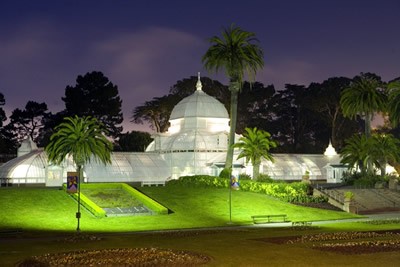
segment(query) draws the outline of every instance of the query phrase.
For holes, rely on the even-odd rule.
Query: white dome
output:
[[[176,105],[172,111],[170,116],[170,120],[190,117],[205,118],[225,118],[230,119],[226,109],[223,104],[213,97],[208,95],[201,90],[196,90],[193,94],[183,99]]]

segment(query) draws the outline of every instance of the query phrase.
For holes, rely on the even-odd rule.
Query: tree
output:
[[[400,140],[396,138],[390,134],[373,134],[371,139],[370,148],[370,153],[372,160],[376,166],[376,167],[380,168],[381,174],[382,177],[386,175],[386,167],[389,162],[399,162],[400,156],[400,151],[397,149],[400,145]]]
[[[68,117],[65,110],[64,110],[54,114],[50,113],[45,117],[43,119],[43,126],[39,133],[39,135],[37,138],[37,145],[40,147],[46,147],[50,141],[50,137],[55,133],[55,129],[57,125],[61,124],[64,120],[65,117]]]
[[[13,111],[10,117],[10,122],[6,127],[12,132],[13,132],[19,142],[22,142],[25,138],[29,136],[34,142],[38,142],[38,138],[40,133],[44,126],[44,120],[49,116],[48,109],[46,103],[39,103],[32,101],[28,101],[26,105],[24,110],[18,109],[18,108]]]
[[[367,173],[367,164],[371,159],[371,148],[370,139],[365,136],[367,135],[360,135],[356,134],[346,140],[344,148],[341,153],[341,163],[348,164],[349,169],[353,169],[355,168],[360,170],[363,175]]]
[[[269,102],[268,108],[271,120],[265,124],[268,130],[276,141],[279,143],[278,151],[281,153],[321,153],[327,146],[329,138],[329,130],[319,113],[310,108],[312,101],[312,91],[303,85],[290,84],[286,84],[284,90],[277,90],[276,93]]]
[[[145,122],[149,123],[151,128],[158,133],[167,131],[169,125],[169,121],[170,115],[174,106],[179,102],[180,98],[175,95],[170,94],[162,97],[154,97],[151,101],[147,101],[141,106],[136,107],[133,111],[132,122],[142,124]]]
[[[11,159],[16,153],[17,146],[17,142],[15,139],[15,137],[8,127],[3,127],[3,123],[7,118],[4,110],[2,107],[5,103],[5,99],[3,94],[1,92],[0,95],[0,162],[5,162]]]
[[[122,101],[119,96],[118,89],[111,81],[100,72],[93,71],[82,76],[80,75],[77,77],[75,86],[67,86],[65,90],[65,97],[61,97],[65,103],[67,116],[76,116],[81,117],[90,116],[95,118],[103,124],[111,136],[115,138],[122,132],[122,126],[118,126],[122,123],[123,119],[121,108]]]
[[[272,85],[265,87],[263,83],[259,82],[254,82],[252,85],[248,82],[244,82],[241,90],[238,97],[238,108],[236,132],[239,134],[243,134],[245,127],[256,127],[260,129],[267,130],[268,128],[269,122],[273,120],[272,112],[269,108],[270,106],[271,100],[275,92],[274,86]]]
[[[1,162],[5,162],[11,159],[16,156],[17,153],[18,143],[16,139],[14,134],[10,131],[8,127],[3,127],[1,128],[0,129],[0,153],[4,158],[0,160]]]
[[[3,123],[7,118],[5,112],[2,106],[6,105],[5,104],[5,99],[3,94],[1,92],[0,95],[0,127],[4,126],[3,125]]]
[[[209,95],[214,97],[220,101],[229,110],[229,99],[230,99],[228,87],[222,84],[218,81],[203,76],[201,78],[202,90]],[[185,78],[176,82],[170,89],[170,94],[179,96],[179,101],[184,98],[194,93],[196,89],[196,85],[199,77],[195,76],[191,76],[190,78]]]
[[[138,106],[134,108],[131,122],[142,124],[147,123],[151,126],[149,127],[157,132],[163,132],[168,131],[170,114],[177,103],[186,97],[194,93],[198,79],[195,75],[178,81],[170,88],[169,94],[161,97],[155,97],[151,100],[145,102],[142,106]],[[227,107],[229,106],[229,92],[226,86],[223,85],[219,82],[206,77],[201,77],[202,86],[202,90],[208,94],[215,97]]]
[[[388,86],[388,108],[389,118],[393,126],[396,127],[400,124],[400,80],[396,80],[391,82],[390,82]]]
[[[123,133],[121,134],[117,143],[117,148],[116,146],[115,150],[124,151],[137,152],[141,152],[145,151],[146,147],[151,143],[152,139],[149,133],[145,132],[136,131],[132,131],[132,132]]]
[[[340,99],[342,91],[350,86],[351,79],[343,77],[332,77],[320,83],[311,83],[308,88],[310,92],[307,96],[308,100],[308,107],[314,111],[319,115],[326,126],[330,130],[329,137],[332,144],[336,149],[341,150],[344,140],[348,138],[358,131],[359,126],[357,122],[344,117],[340,104]],[[328,139],[323,141],[328,142]]]
[[[365,121],[365,134],[368,139],[371,135],[371,123],[375,112],[380,112],[385,111],[386,99],[385,94],[383,90],[381,81],[374,75],[368,73],[364,75],[362,72],[361,76],[354,77],[353,81],[349,87],[342,91],[340,103],[344,116],[352,119],[359,115],[363,117]]]
[[[258,69],[262,68],[264,64],[263,53],[259,45],[254,33],[245,31],[233,25],[229,28],[222,30],[222,37],[215,36],[209,39],[211,45],[202,58],[202,62],[207,70],[217,72],[221,69],[225,69],[225,73],[229,79],[229,89],[231,93],[230,106],[230,128],[228,149],[226,159],[225,168],[231,170],[233,159],[233,145],[235,142],[235,135],[237,119],[237,114],[238,94],[242,86],[245,74],[247,74],[252,81]]]
[[[247,163],[250,161],[253,166],[253,179],[258,179],[261,160],[263,158],[270,161],[274,161],[273,156],[269,153],[270,149],[276,147],[277,145],[274,141],[270,139],[271,135],[267,132],[256,128],[246,128],[244,135],[240,137],[239,142],[234,144],[233,147],[241,149],[237,159],[246,158]]]
[[[73,117],[66,117],[63,123],[62,123],[55,128],[56,132],[51,136],[49,144],[45,148],[50,164],[60,165],[64,161],[66,157],[70,156],[77,168],[77,172],[79,173],[78,186],[78,211],[76,216],[78,220],[77,231],[80,232],[80,183],[84,173],[82,172],[84,165],[92,160],[92,158],[105,164],[111,163],[111,158],[112,144],[104,134],[105,130],[104,126],[96,118],[88,117],[81,117],[75,116]]]

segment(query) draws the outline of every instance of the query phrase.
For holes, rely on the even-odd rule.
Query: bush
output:
[[[251,176],[247,174],[243,173],[241,174],[239,174],[239,181],[244,180],[252,180]]]
[[[328,197],[324,196],[315,196],[303,195],[299,195],[301,196],[291,197],[287,197],[286,200],[287,202],[294,203],[325,203],[329,201]]]
[[[308,201],[315,202],[320,200],[316,200],[311,196],[307,196],[308,184],[303,182],[295,182],[291,183],[281,182],[275,182],[273,181],[269,183],[262,182],[244,179],[245,180],[239,180],[240,184],[240,190],[245,191],[259,193],[263,193],[268,195],[282,200],[291,202],[295,200],[299,202],[302,197]],[[227,179],[213,176],[203,175],[198,175],[194,176],[182,176],[177,180],[169,181],[167,185],[173,184],[177,184],[185,186],[210,187],[225,188],[229,188],[230,183],[230,179]]]
[[[276,182],[268,175],[264,174],[260,174],[257,179],[258,182],[269,183],[271,183]]]
[[[186,186],[202,186],[209,187],[226,188],[228,187],[230,183],[230,179],[227,179],[213,176],[203,175],[197,175],[193,176],[183,176],[176,180],[169,181],[168,184],[178,184]]]
[[[354,193],[350,191],[346,191],[344,194],[345,199],[350,200],[354,199]]]
[[[352,185],[356,187],[365,188],[373,188],[377,182],[383,182],[387,179],[386,175],[383,179],[380,175],[372,174],[363,174],[359,172],[345,172],[343,176],[343,180],[346,185]]]
[[[230,179],[231,171],[228,169],[225,168],[220,172],[219,177],[221,178]]]

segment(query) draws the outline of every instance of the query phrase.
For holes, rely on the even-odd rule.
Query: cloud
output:
[[[169,88],[179,80],[196,74],[201,68],[201,53],[206,50],[204,40],[196,36],[183,32],[172,29],[155,27],[141,29],[140,31],[124,33],[93,44],[93,48],[90,57],[99,59],[97,64],[104,67],[105,74],[109,77],[112,82],[118,85],[121,98],[123,99],[123,108],[125,120],[124,128],[128,130],[137,128],[137,126],[128,124],[133,109],[154,97],[162,96],[168,93]]]
[[[72,33],[67,31],[61,32],[57,26],[39,22],[30,22],[18,28],[11,34],[2,37],[4,41],[0,44],[0,90],[5,96],[8,117],[14,108],[23,108],[29,100],[47,103],[51,111],[56,112],[64,108],[64,104],[61,98],[67,85],[75,85],[77,75],[83,75],[94,70],[103,72],[114,84],[118,86],[120,95],[123,101],[123,111],[125,119],[124,128],[135,128],[129,121],[133,108],[154,97],[161,96],[168,93],[169,88],[179,80],[194,75],[201,70],[201,55],[206,49],[205,41],[197,36],[167,28],[155,27],[138,29],[127,32],[98,36],[92,39],[82,37],[82,32]]]

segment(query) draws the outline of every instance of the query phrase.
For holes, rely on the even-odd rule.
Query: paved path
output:
[[[319,225],[335,223],[355,222],[359,221],[360,222],[364,221],[381,220],[387,220],[396,219],[400,220],[400,212],[392,212],[390,213],[381,213],[365,215],[364,214],[362,218],[356,218],[344,219],[336,220],[314,221],[308,221],[313,223],[311,224],[313,225]],[[248,226],[243,226],[246,227],[279,227],[292,226],[292,222],[285,222],[283,223],[274,223],[256,224]]]

